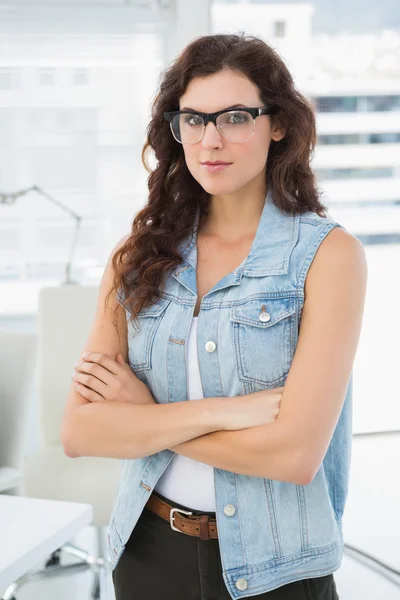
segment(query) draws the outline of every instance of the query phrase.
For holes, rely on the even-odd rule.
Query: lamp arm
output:
[[[75,283],[70,279],[70,273],[73,257],[77,243],[82,217],[71,210],[39,187],[35,185],[23,190],[9,194],[0,193],[0,204],[13,204],[18,198],[27,194],[31,191],[35,191],[45,197],[51,202],[69,214],[75,221],[75,226],[74,235],[68,260],[66,266],[66,277],[65,284]]]

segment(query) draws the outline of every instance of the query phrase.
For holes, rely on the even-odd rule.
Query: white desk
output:
[[[85,527],[91,524],[93,519],[93,510],[91,505],[86,504],[13,496],[0,494],[0,599],[9,585],[33,568],[57,549],[69,541]]]

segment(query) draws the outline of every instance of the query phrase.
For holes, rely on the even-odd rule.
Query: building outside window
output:
[[[274,33],[275,37],[284,37],[286,33],[286,25],[285,21],[276,21],[274,24]]]

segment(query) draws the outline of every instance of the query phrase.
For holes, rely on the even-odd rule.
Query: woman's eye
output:
[[[230,115],[229,122],[238,124],[242,123],[246,121],[246,116],[241,113],[234,113]]]
[[[190,125],[201,125],[202,123],[202,118],[198,116],[193,116],[193,115],[186,118],[185,121],[187,123]]]

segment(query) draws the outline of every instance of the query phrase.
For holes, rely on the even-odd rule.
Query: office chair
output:
[[[71,381],[74,364],[78,360],[93,321],[98,292],[98,286],[65,285],[54,287],[41,288],[39,296],[38,315],[38,401],[40,437],[40,446],[26,460],[23,468],[25,496],[91,504],[93,508],[93,524],[95,528],[98,550],[98,557],[72,544],[64,545],[50,556],[42,571],[22,579],[21,584],[30,579],[43,579],[92,569],[94,576],[91,598],[104,598],[105,578],[109,563],[103,530],[108,524],[118,485],[122,461],[110,458],[88,457],[70,458],[64,452],[61,442],[61,420]],[[76,564],[62,565],[60,559],[63,552],[80,559]]]

